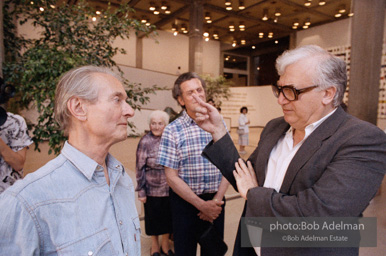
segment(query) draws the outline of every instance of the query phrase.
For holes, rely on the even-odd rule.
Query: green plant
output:
[[[221,107],[222,101],[224,99],[228,99],[230,95],[230,89],[229,89],[232,84],[232,82],[227,80],[224,76],[212,77],[209,75],[202,75],[201,77],[203,78],[206,84],[206,96],[207,100],[212,99],[214,102],[216,107]]]
[[[6,82],[14,85],[18,93],[17,100],[18,107],[23,108],[36,107],[39,114],[37,124],[29,124],[29,128],[33,131],[33,139],[35,143],[35,150],[39,150],[39,143],[47,140],[50,148],[49,153],[58,154],[62,144],[66,138],[59,129],[53,115],[53,104],[56,85],[61,74],[75,67],[85,65],[92,65],[105,66],[116,69],[120,72],[129,98],[128,102],[135,109],[140,109],[141,105],[149,101],[148,93],[153,93],[160,88],[156,86],[142,88],[140,84],[131,83],[123,77],[123,73],[112,58],[118,53],[127,54],[123,48],[113,47],[113,42],[117,37],[128,38],[130,33],[144,33],[148,35],[155,35],[155,27],[145,25],[131,17],[135,11],[125,4],[113,8],[110,4],[93,22],[92,18],[96,16],[94,9],[87,5],[87,1],[80,1],[74,5],[67,5],[53,6],[59,1],[49,0],[5,0],[4,5],[4,36],[6,59],[3,68],[3,72]],[[14,20],[18,21],[20,25],[30,23],[41,31],[39,39],[27,39],[17,35]],[[134,125],[130,123],[130,127],[134,130]]]

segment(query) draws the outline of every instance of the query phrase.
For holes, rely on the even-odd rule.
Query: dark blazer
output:
[[[336,111],[321,124],[303,143],[289,165],[279,193],[273,189],[263,187],[266,175],[266,169],[270,153],[279,140],[289,130],[289,124],[281,117],[270,121],[263,130],[257,147],[249,158],[254,167],[258,181],[259,187],[248,190],[247,199],[242,216],[251,217],[359,217],[366,208],[380,186],[386,171],[386,136],[384,132],[374,125],[360,120],[346,113],[340,106]],[[237,189],[235,179],[233,175],[234,164],[240,156],[229,135],[225,136],[215,143],[211,142],[203,151],[203,155],[218,167],[235,189]],[[262,255],[358,255],[358,248],[270,248],[262,247]],[[240,225],[239,227],[233,255],[256,255],[253,248],[242,248],[240,242]]]

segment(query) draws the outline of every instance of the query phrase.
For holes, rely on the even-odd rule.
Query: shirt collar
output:
[[[89,180],[91,180],[93,176],[95,171],[103,171],[103,167],[95,161],[77,149],[71,145],[66,141],[62,150],[61,153],[63,155],[85,176]],[[109,152],[106,158],[107,167],[108,169],[119,170],[124,172],[124,169],[120,162],[113,157]]]
[[[187,125],[191,125],[195,123],[193,119],[187,114],[186,110],[184,110],[181,116],[181,118],[182,122],[186,124]]]

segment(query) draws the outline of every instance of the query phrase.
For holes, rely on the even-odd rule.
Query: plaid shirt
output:
[[[222,176],[219,170],[205,158],[201,156],[202,151],[208,143],[212,140],[212,136],[207,132],[201,129],[187,113],[184,110],[181,116],[166,127],[163,132],[159,149],[157,163],[166,167],[178,170],[179,177],[187,183],[194,193],[198,195],[206,193],[212,193],[217,192]]]

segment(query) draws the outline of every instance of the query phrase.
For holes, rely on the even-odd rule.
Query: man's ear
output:
[[[330,87],[324,91],[324,95],[322,100],[323,104],[327,105],[331,104],[331,103],[333,100],[337,92],[337,88],[334,86],[332,86]]]
[[[183,101],[182,96],[178,96],[177,99],[180,105],[182,106],[186,105],[184,103],[184,99]]]
[[[81,121],[83,121],[87,120],[87,107],[84,100],[80,99],[76,97],[73,97],[69,99],[67,103],[67,107],[71,114],[77,119]]]

